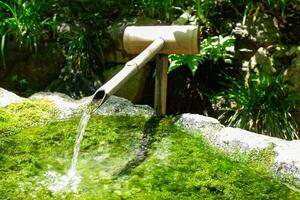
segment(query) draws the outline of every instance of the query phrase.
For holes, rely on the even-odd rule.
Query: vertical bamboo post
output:
[[[168,62],[168,56],[166,55],[161,55],[161,54],[157,56],[156,65],[155,87],[154,107],[157,113],[157,114],[161,116],[166,114],[167,91],[167,82]]]

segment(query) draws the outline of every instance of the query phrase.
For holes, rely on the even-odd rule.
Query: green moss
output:
[[[14,134],[18,132],[22,129],[28,127],[50,122],[57,118],[57,113],[54,107],[53,103],[48,100],[32,100],[34,101],[29,101],[14,103],[5,108],[0,108],[0,135],[10,135]]]
[[[300,194],[290,190],[282,180],[274,176],[265,162],[247,155],[239,154],[229,157],[224,153],[214,149],[201,137],[194,134],[190,134],[176,128],[173,124],[171,119],[147,119],[142,117],[102,116],[93,116],[90,121],[82,144],[79,158],[78,169],[82,179],[78,194],[67,193],[62,196],[53,196],[46,186],[42,184],[45,179],[45,173],[49,170],[65,173],[70,166],[74,142],[76,137],[76,130],[79,119],[75,118],[64,122],[54,122],[42,127],[38,126],[22,129],[18,134],[0,137],[0,197],[12,199],[123,199],[300,199]]]

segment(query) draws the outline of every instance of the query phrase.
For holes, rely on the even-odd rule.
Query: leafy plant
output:
[[[61,43],[65,43],[64,49],[65,49],[67,61],[67,67],[75,68],[80,69],[84,72],[89,73],[87,72],[94,67],[92,66],[97,64],[95,63],[104,63],[103,55],[103,51],[100,44],[98,47],[99,42],[100,43],[101,43],[101,39],[97,33],[94,35],[90,35],[87,33],[83,31],[79,30],[80,31],[74,31],[67,33],[63,34],[61,39]],[[91,39],[91,38],[94,38],[94,45]]]
[[[234,50],[234,46],[235,38],[232,36],[226,36],[224,37],[221,35],[217,36],[209,37],[205,39],[201,42],[201,47],[200,47],[202,54],[206,54],[208,58],[209,59],[213,61],[215,64],[218,60],[222,59],[227,63],[231,63],[233,58]]]
[[[198,68],[198,65],[203,63],[206,57],[204,56],[206,55],[201,56],[197,55],[182,55],[173,54],[169,55],[169,57],[170,63],[168,71],[171,72],[176,69],[182,66],[187,65],[191,71],[193,75],[194,75]]]
[[[222,109],[222,113],[219,118],[225,120],[225,123],[231,126],[239,127],[262,134],[279,137],[287,139],[296,139],[300,137],[297,134],[297,126],[291,114],[295,107],[295,103],[297,100],[296,96],[289,92],[289,85],[282,74],[275,74],[257,73],[250,76],[248,83],[243,83],[243,81],[238,81],[230,77],[231,83],[228,89],[215,97],[214,102],[222,100],[226,102],[225,108]]]
[[[215,8],[218,2],[219,1],[211,0],[193,0],[193,5],[195,12],[196,15],[200,24],[203,23],[203,24],[207,23],[209,18],[212,17],[217,14],[216,10]]]
[[[43,4],[34,0],[29,1],[24,0],[13,0],[6,3],[0,0],[0,11],[4,13],[0,17],[0,33],[2,37],[1,42],[1,55],[4,62],[4,53],[6,37],[11,35],[19,46],[19,48],[24,47],[32,52],[33,48],[36,52],[38,46],[41,39],[41,34],[43,27],[47,25],[47,19],[42,19],[40,13],[41,8]]]
[[[287,0],[273,0],[259,1],[247,0],[243,0],[245,1],[241,1],[245,6],[243,17],[243,23],[242,23],[244,26],[247,17],[251,15],[253,16],[253,21],[255,21],[260,10],[265,10],[267,6],[271,10],[279,8],[281,13],[281,17],[285,15],[285,9],[287,4]]]
[[[169,55],[170,64],[169,68],[169,72],[171,72],[176,69],[182,66],[187,65],[191,71],[193,75],[194,75],[197,70],[199,66],[199,64],[201,64],[206,60],[210,60],[214,63],[215,63],[222,59],[223,60],[227,63],[231,63],[232,59],[233,59],[235,38],[232,36],[226,36],[224,37],[221,35],[218,36],[208,37],[201,42],[200,53],[195,55]]]
[[[147,15],[152,18],[159,18],[166,21],[172,21],[172,19],[174,19],[175,14],[178,11],[182,12],[184,5],[187,2],[183,0],[162,0],[164,1],[158,0],[141,0],[138,4],[142,5],[142,7],[144,11],[146,14]]]

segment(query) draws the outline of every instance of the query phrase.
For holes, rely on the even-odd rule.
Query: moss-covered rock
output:
[[[42,94],[22,102],[14,103],[0,109],[0,197],[4,199],[165,199],[300,199],[299,186],[295,183],[277,177],[270,168],[270,164],[274,159],[272,151],[253,152],[249,154],[233,153],[229,155],[213,147],[199,134],[183,130],[174,124],[173,118],[156,118],[152,109],[146,106],[137,106],[113,96],[92,116],[88,125],[81,145],[77,169],[81,179],[77,193],[69,191],[54,193],[52,189],[57,184],[57,180],[65,174],[70,167],[76,135],[76,131],[79,121],[79,116],[70,115],[67,119],[62,120],[57,105],[60,101],[42,98],[50,94]],[[209,123],[218,130],[223,128],[217,120],[209,119]],[[201,128],[209,128],[207,124],[199,123],[192,116],[190,119]],[[186,124],[191,124],[189,120],[185,120]]]
[[[170,118],[161,119],[136,116],[93,116],[90,120],[81,147],[77,168],[81,177],[81,182],[77,193],[66,193],[52,194],[49,188],[53,182],[53,174],[64,174],[70,167],[74,142],[76,138],[76,128],[80,118],[74,118],[66,121],[54,122],[44,126],[36,126],[22,129],[16,135],[0,135],[0,197],[6,199],[300,199],[300,193],[295,192],[298,186],[291,183],[287,183],[273,174],[264,160],[258,159],[253,159],[253,157],[236,153],[229,157],[224,153],[211,147],[201,136],[186,132],[175,126]]]
[[[11,104],[5,108],[0,108],[0,137],[4,135],[12,135],[17,133],[21,130],[28,127],[33,126],[45,124],[53,121],[57,119],[57,111],[54,106],[52,102],[47,100],[37,100],[33,101],[29,101],[19,102]]]

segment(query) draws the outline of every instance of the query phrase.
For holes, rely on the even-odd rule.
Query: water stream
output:
[[[87,125],[91,115],[90,109],[89,111],[88,106],[84,111],[77,128],[77,136],[74,147],[72,160],[71,165],[71,166],[65,175],[62,175],[56,172],[52,171],[48,171],[46,174],[48,181],[46,181],[50,183],[48,187],[50,191],[51,191],[55,194],[61,192],[77,192],[79,184],[80,184],[81,178],[76,169],[78,158],[80,147],[81,142],[82,142]]]
[[[84,135],[88,122],[91,115],[91,114],[88,109],[85,109],[85,110],[81,118],[79,125],[77,129],[77,138],[74,147],[72,160],[70,169],[68,170],[71,171],[76,171],[77,162],[78,158],[79,151],[80,149],[80,145],[82,141]]]
[[[94,112],[104,103],[106,95],[107,94],[103,93],[100,99],[96,97],[97,93],[97,91],[92,97],[91,101],[89,102],[85,108],[80,120],[79,124],[77,128],[77,133],[76,140],[74,145],[73,154],[71,165],[69,169],[66,174],[62,175],[54,171],[48,171],[46,174],[46,182],[48,182],[48,187],[51,192],[52,190],[52,193],[56,194],[60,192],[77,192],[81,179],[81,177],[77,171],[76,166],[77,168],[78,157],[80,149],[80,145],[83,139],[85,131],[89,121],[91,114]]]

